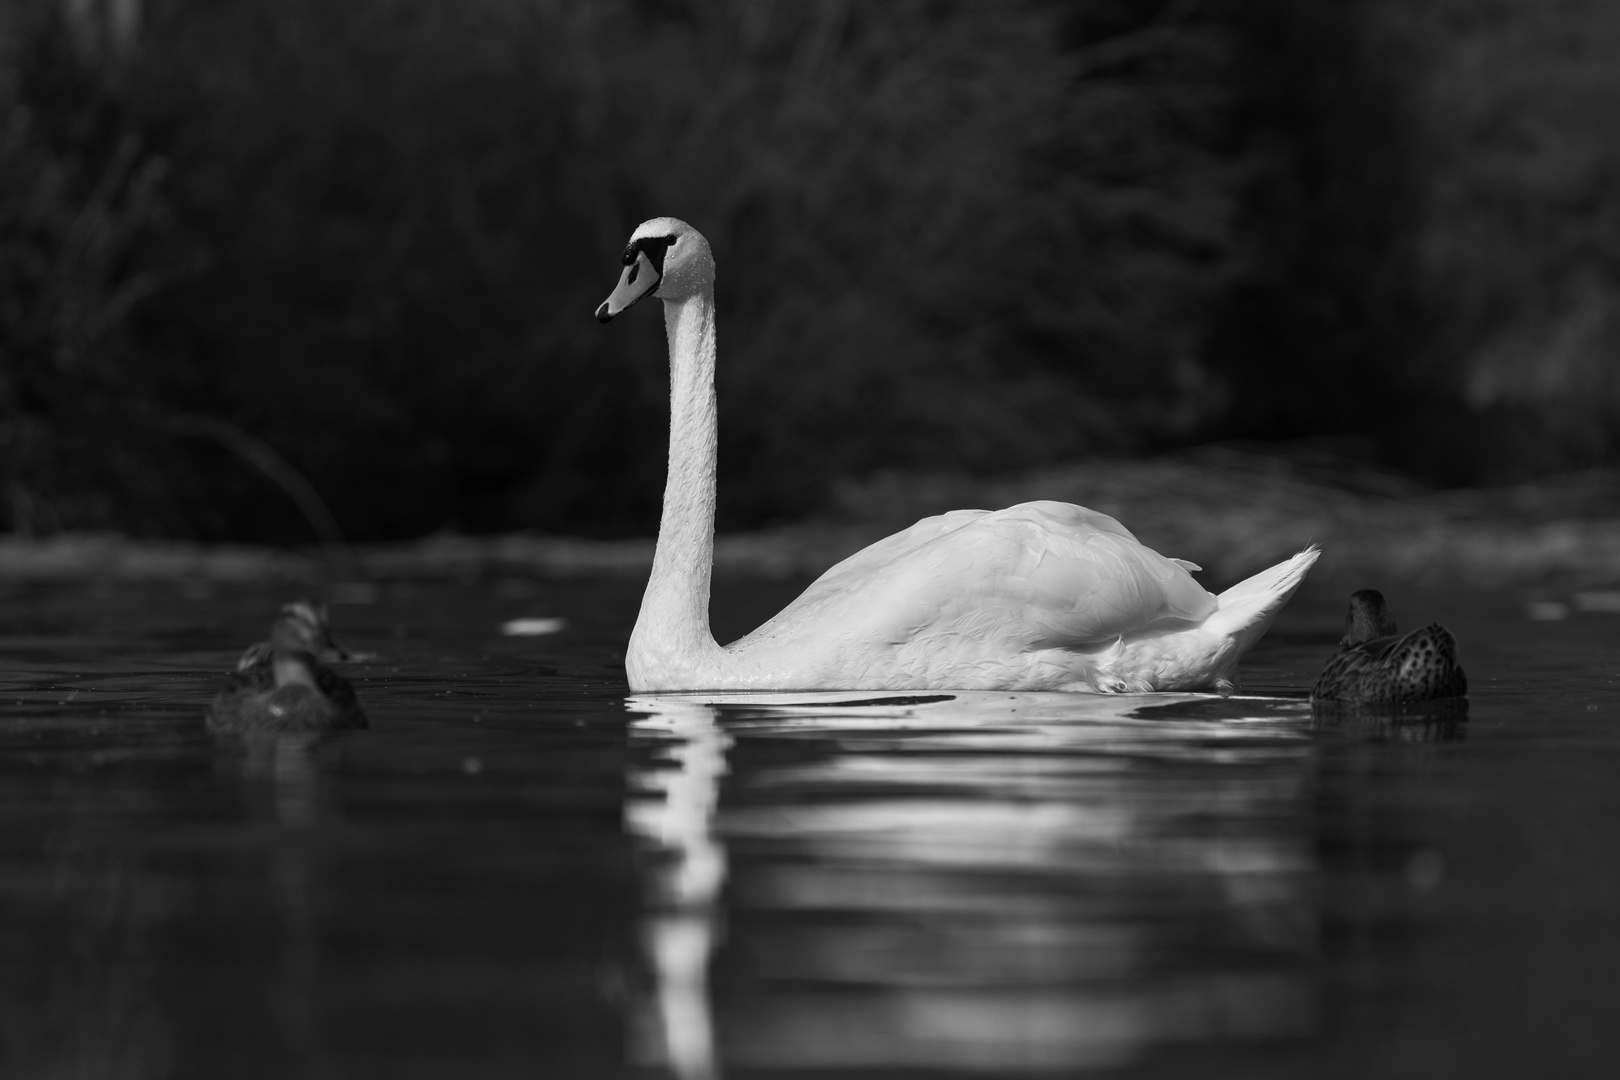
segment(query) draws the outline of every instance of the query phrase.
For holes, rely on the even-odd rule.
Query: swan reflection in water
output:
[[[716,710],[701,702],[673,699],[649,704],[650,712],[633,723],[634,735],[664,741],[653,768],[631,772],[632,798],[627,807],[627,827],[671,860],[654,871],[652,912],[644,929],[644,944],[655,979],[651,1008],[636,1020],[637,1057],[667,1063],[681,1080],[699,1080],[716,1075],[714,1041],[707,982],[709,964],[716,945],[719,899],[725,875],[725,855],[714,826],[730,740],[716,721]]]
[[[651,986],[638,1007],[635,1057],[684,1080],[721,1076],[725,1068],[1043,1070],[1127,1063],[1157,1045],[1283,1038],[1309,1032],[1317,1022],[1310,968],[1318,940],[1306,703],[1297,700],[1166,695],[784,693],[631,697],[633,756],[627,826],[645,849],[650,910],[643,926]]]

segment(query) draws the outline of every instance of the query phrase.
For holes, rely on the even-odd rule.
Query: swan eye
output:
[[[645,237],[632,240],[625,249],[621,257],[621,264],[627,266],[636,264],[638,255],[646,255],[653,268],[661,275],[663,270],[663,261],[667,249],[675,243],[679,236],[671,235],[663,237]]]
[[[662,276],[666,252],[677,237],[671,236],[666,237],[646,238],[641,242],[641,249],[655,270]]]

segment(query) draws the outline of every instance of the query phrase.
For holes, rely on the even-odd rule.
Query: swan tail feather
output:
[[[1232,640],[1240,656],[1265,632],[1273,618],[1297,589],[1322,552],[1314,543],[1289,559],[1247,578],[1217,596],[1217,609],[1204,624],[1205,629]]]

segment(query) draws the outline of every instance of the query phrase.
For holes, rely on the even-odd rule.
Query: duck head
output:
[[[273,651],[276,655],[289,654],[302,654],[312,658],[316,650],[316,632],[296,605],[286,605],[272,626],[270,642]]]
[[[295,624],[304,641],[304,650],[322,660],[348,660],[352,657],[331,635],[327,610],[324,604],[317,606],[305,598],[282,605],[279,616]]]
[[[667,300],[680,300],[712,289],[715,269],[708,241],[687,223],[664,216],[644,222],[634,231],[621,257],[624,268],[617,286],[596,311],[596,318],[604,324],[648,295]]]
[[[1381,637],[1393,636],[1398,632],[1395,618],[1388,609],[1382,593],[1373,589],[1362,589],[1352,594],[1345,622],[1345,633],[1340,646],[1349,647]]]
[[[315,646],[311,639],[311,630],[303,612],[296,610],[297,605],[290,605],[283,608],[272,628],[270,642],[275,683],[278,687],[291,684],[315,685]]]

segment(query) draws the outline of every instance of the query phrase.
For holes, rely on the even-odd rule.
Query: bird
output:
[[[1109,515],[1068,503],[1035,500],[995,511],[959,510],[924,519],[834,564],[784,609],[748,635],[722,648],[709,626],[717,464],[715,262],[707,239],[686,222],[663,216],[639,224],[621,255],[620,281],[595,314],[605,324],[649,295],[662,300],[669,351],[671,407],[668,474],[652,569],[625,655],[626,674],[632,693],[705,690],[921,689],[1131,692],[1234,689],[1238,660],[1265,630],[1321,554],[1315,544],[1216,596],[1190,576],[1196,564],[1158,554]]]
[[[1362,588],[1351,595],[1339,651],[1327,662],[1311,693],[1311,702],[1362,705],[1390,705],[1466,697],[1467,691],[1466,675],[1458,661],[1455,637],[1438,621],[1402,636],[1381,592]]]
[[[317,611],[306,603],[285,604],[273,625],[269,641],[250,647],[211,704],[205,721],[209,730],[218,733],[283,732],[320,732],[368,727],[368,721],[350,681],[323,665],[317,655],[324,648],[337,648],[326,631],[324,620],[310,617]]]

